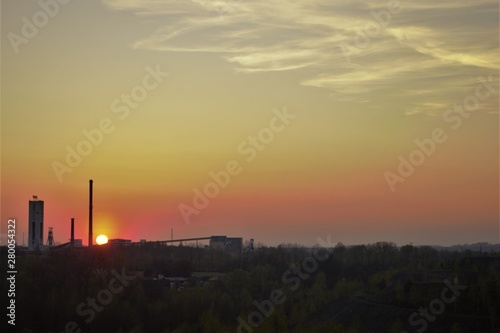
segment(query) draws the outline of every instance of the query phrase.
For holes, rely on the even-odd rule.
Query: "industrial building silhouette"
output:
[[[28,231],[29,229],[28,242],[28,249],[31,250],[39,249],[43,244],[44,213],[44,201],[38,199],[37,195],[33,195],[33,198],[29,202]]]
[[[83,248],[82,243],[82,239],[75,239],[74,230],[75,219],[71,217],[71,233],[69,242],[57,245],[54,239],[53,228],[50,226],[46,246],[43,245],[44,211],[44,201],[40,200],[34,195],[32,200],[29,201],[29,244],[28,251],[41,250],[62,250],[70,248]],[[132,240],[119,238],[109,239],[107,244],[98,246],[111,247],[138,246],[149,244],[161,246],[167,246],[177,244],[182,246],[184,242],[195,242],[198,247],[198,241],[208,240],[209,244],[206,248],[225,252],[233,254],[237,254],[243,252],[243,240],[241,237],[213,236],[178,239],[173,239],[173,231],[172,229],[171,239],[163,241],[147,241],[143,239],[139,242],[132,242]],[[93,180],[89,180],[89,210],[88,233],[88,245],[86,248],[93,248]],[[251,239],[249,245],[249,250],[253,250],[253,239]]]

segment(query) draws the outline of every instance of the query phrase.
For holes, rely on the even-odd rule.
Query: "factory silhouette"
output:
[[[94,247],[93,226],[93,180],[89,180],[89,209],[88,232],[88,246],[84,247],[81,238],[75,240],[74,227],[75,219],[71,217],[71,224],[70,241],[65,243],[56,245],[53,228],[49,226],[47,240],[44,245],[44,201],[39,199],[37,195],[33,195],[32,199],[29,201],[28,234],[28,251],[58,251],[73,248],[77,248],[82,249]],[[243,240],[241,237],[213,236],[198,237],[178,239],[174,239],[172,228],[170,240],[154,241],[148,241],[142,239],[138,242],[133,242],[129,239],[116,238],[108,240],[107,244],[97,246],[113,247],[132,246],[139,246],[149,244],[153,244],[161,246],[165,246],[178,244],[182,246],[186,242],[194,242],[198,248],[198,241],[209,241],[209,245],[204,248],[223,251],[230,254],[238,254],[245,250],[253,251],[253,239],[249,240],[247,248],[243,249]]]

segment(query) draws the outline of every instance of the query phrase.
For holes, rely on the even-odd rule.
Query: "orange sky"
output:
[[[45,201],[45,226],[53,226],[56,242],[68,241],[71,216],[76,218],[76,237],[87,242],[88,180],[94,179],[94,236],[104,232],[110,238],[169,240],[172,227],[176,238],[217,235],[239,236],[269,245],[291,243],[314,244],[319,236],[350,244],[385,240],[403,244],[447,244],[500,241],[499,210],[499,188],[498,1],[488,0],[465,2],[428,0],[404,3],[390,13],[386,1],[310,1],[280,2],[152,0],[102,0],[74,1],[64,4],[49,0],[50,8],[33,1],[2,0],[1,99],[1,243],[6,243],[6,219],[16,217],[18,243],[27,232],[28,201],[33,194]],[[225,170],[233,162],[231,179],[201,210],[193,204],[194,193],[214,181],[210,175]],[[429,143],[437,129],[444,138],[426,155],[414,141]],[[402,159],[420,158],[411,175],[402,175],[398,169]],[[45,17],[32,32],[27,25]],[[68,157],[68,151],[75,151],[79,157]],[[186,217],[186,209],[199,212]]]

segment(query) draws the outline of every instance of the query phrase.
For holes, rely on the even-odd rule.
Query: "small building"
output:
[[[107,244],[112,247],[130,246],[132,243],[132,241],[127,239],[109,239]]]
[[[211,236],[210,241],[210,249],[215,250],[222,250],[225,252],[233,254],[237,254],[241,253],[243,246],[243,239],[240,237],[215,236],[214,236]]]
[[[209,243],[210,249],[215,250],[223,250],[225,246],[227,238],[226,236],[211,236]]]
[[[243,239],[240,237],[228,237],[226,243],[226,245],[225,250],[230,253],[238,254],[242,252],[243,244]]]

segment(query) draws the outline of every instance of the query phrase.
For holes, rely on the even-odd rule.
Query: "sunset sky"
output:
[[[1,0],[1,243],[5,244],[6,220],[16,217],[18,242],[28,238],[28,202],[34,194],[45,201],[45,233],[52,225],[57,243],[69,240],[71,216],[76,220],[76,237],[87,243],[88,181],[94,180],[94,235],[105,234],[110,238],[167,240],[173,228],[175,238],[221,235],[238,236],[268,245],[284,243],[316,244],[316,238],[331,235],[332,241],[355,244],[387,240],[400,244],[449,244],[499,241],[499,5],[497,0],[420,0],[416,1],[328,0],[251,1],[235,0]],[[218,190],[203,208],[194,206],[195,193],[214,181],[210,175],[226,169],[228,165],[237,166],[227,186]],[[195,212],[186,219],[186,207]]]

